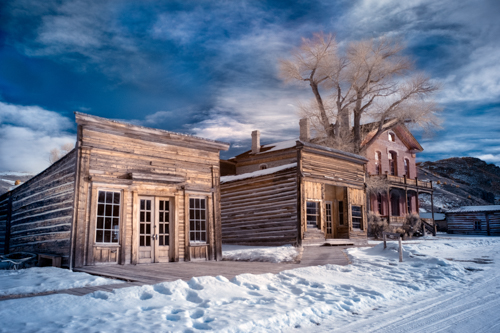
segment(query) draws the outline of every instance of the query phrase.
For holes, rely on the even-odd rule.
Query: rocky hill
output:
[[[497,203],[500,198],[500,167],[493,164],[489,164],[479,159],[470,157],[463,157],[461,158],[452,158],[431,162],[422,162],[418,164],[419,179],[432,181],[435,189],[434,198],[435,211],[446,211],[452,208],[468,205],[489,205]],[[430,195],[420,195],[421,207],[430,213]]]
[[[34,174],[21,172],[0,172],[0,195],[4,194],[5,193],[15,186],[16,180],[19,180],[21,184],[28,180],[34,176]]]

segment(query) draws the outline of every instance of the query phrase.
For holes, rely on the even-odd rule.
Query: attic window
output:
[[[267,164],[261,164],[259,167],[260,170],[264,170],[268,168]]]
[[[389,141],[394,142],[395,142],[395,134],[393,133],[389,133],[388,136]]]

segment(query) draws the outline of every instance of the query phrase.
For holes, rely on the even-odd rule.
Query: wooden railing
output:
[[[393,184],[413,186],[424,188],[432,189],[432,182],[427,181],[423,181],[416,179],[412,179],[405,177],[407,176],[402,177],[386,174],[384,175],[370,175],[370,177],[382,177],[387,179],[387,180]]]

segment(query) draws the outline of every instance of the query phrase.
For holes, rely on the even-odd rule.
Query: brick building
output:
[[[369,177],[385,177],[390,184],[390,189],[385,193],[371,194],[369,197],[370,210],[378,213],[382,216],[388,219],[391,224],[398,224],[403,222],[405,215],[414,213],[419,214],[419,202],[418,198],[420,193],[427,193],[431,195],[431,201],[433,204],[433,192],[432,183],[418,180],[416,164],[416,153],[423,151],[422,147],[408,129],[403,125],[399,125],[394,128],[383,133],[366,151],[366,156],[369,161],[367,165],[367,173]],[[364,142],[366,142],[373,136],[376,131],[368,131]]]

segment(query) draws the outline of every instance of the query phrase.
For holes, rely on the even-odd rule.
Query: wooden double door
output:
[[[146,197],[139,197],[139,229],[138,236],[139,238],[138,263],[149,263],[166,262],[170,261],[173,241],[173,237],[172,233],[173,227],[172,219],[173,207],[170,198]]]

